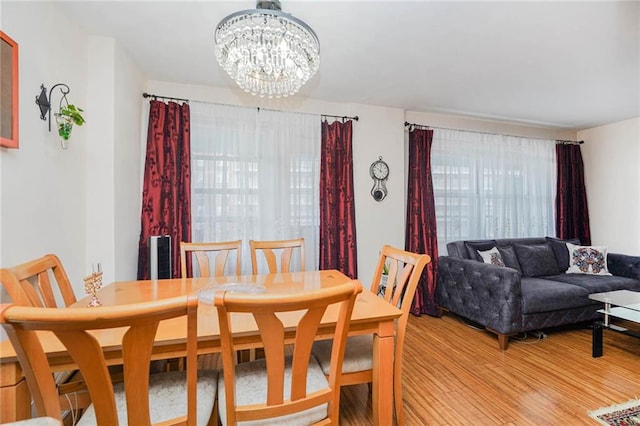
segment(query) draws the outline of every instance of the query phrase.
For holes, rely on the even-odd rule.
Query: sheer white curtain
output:
[[[316,270],[318,265],[319,229],[319,173],[321,136],[320,115],[292,113],[196,102],[191,102],[191,154],[192,216],[193,242],[243,240],[242,273],[252,273],[248,240],[274,240],[305,237],[306,270]],[[292,268],[300,259],[295,255]]]
[[[450,241],[493,238],[554,236],[554,209],[556,170],[555,157],[555,141],[435,128],[431,155],[438,233],[438,242],[440,253],[446,253],[446,243]]]

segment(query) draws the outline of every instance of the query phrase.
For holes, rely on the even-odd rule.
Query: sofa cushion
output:
[[[611,275],[607,268],[607,248],[603,246],[580,246],[569,243],[568,242],[567,247],[570,254],[569,263],[569,268],[565,271],[568,273],[589,274],[598,275]]]
[[[475,260],[483,262],[482,258],[478,252],[481,251],[486,251],[496,246],[496,242],[493,240],[480,240],[476,241],[465,241],[465,246],[467,250],[469,259]]]
[[[640,281],[629,278],[617,276],[603,276],[583,274],[561,274],[554,276],[545,277],[543,278],[556,283],[561,282],[584,288],[590,293],[588,294],[594,293],[619,290],[628,289],[626,290],[640,291]]]
[[[442,253],[440,255],[447,255],[455,258],[464,259],[468,259],[468,255],[466,247],[463,241],[453,241],[447,243],[446,248],[446,254]]]
[[[528,277],[555,275],[559,273],[558,265],[554,254],[551,248],[548,244],[528,245],[515,244],[514,246],[523,276]]]
[[[522,305],[522,310],[523,314],[528,314],[542,312],[548,312],[584,306],[595,303],[588,299],[589,291],[582,287],[560,282],[556,282],[541,278],[529,277],[521,279]]]
[[[543,237],[529,237],[525,238],[509,238],[495,239],[495,241],[499,247],[503,246],[507,246],[516,244],[529,245],[545,244],[547,240]]]
[[[613,275],[622,276],[639,280],[640,282],[640,256],[625,255],[618,253],[608,253],[607,259],[608,269]]]
[[[567,239],[565,240],[552,237],[546,237],[547,242],[551,247],[553,251],[557,261],[560,272],[564,272],[568,269],[569,265],[569,251],[566,244],[569,243],[576,245],[580,245],[580,240],[576,238],[572,239]]]
[[[509,267],[515,269],[519,272],[522,272],[521,268],[519,264],[515,250],[513,246],[509,245],[510,246],[498,246],[498,249],[502,257],[502,259],[506,267]]]

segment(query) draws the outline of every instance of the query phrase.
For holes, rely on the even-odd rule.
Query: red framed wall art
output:
[[[19,144],[18,131],[19,131],[18,78],[18,44],[6,34],[0,30],[0,147],[13,148],[18,148]]]

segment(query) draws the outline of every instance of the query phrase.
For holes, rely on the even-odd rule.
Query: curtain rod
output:
[[[347,116],[339,116],[327,114],[321,114],[321,117],[329,117],[334,118],[341,119],[343,123],[347,119],[356,120],[354,121],[359,121],[359,116],[355,116],[351,117]]]
[[[464,130],[456,129],[441,127],[437,127],[412,123],[405,121],[404,126],[409,127],[409,131],[410,131],[416,128],[423,129],[436,129],[447,130],[462,131],[481,134],[497,135],[513,137],[520,138],[531,139],[550,140],[546,138],[526,137],[515,135],[494,133],[469,130]],[[585,141],[560,140],[556,140],[556,144],[583,144]]]
[[[189,99],[185,99],[158,95],[146,93],[143,93],[143,98],[147,98],[151,97],[155,99],[159,98],[162,99],[166,99],[186,102],[189,103],[190,101]],[[331,117],[338,118],[343,120],[350,119],[357,121],[360,120],[358,116],[351,117],[347,116],[339,116],[327,114],[319,114],[321,117]],[[238,105],[232,105],[219,103],[200,101],[196,101],[199,102],[220,105],[233,106],[238,107]],[[260,111],[260,109],[271,110],[271,111],[284,112],[279,110],[268,109],[257,107],[257,110]],[[318,114],[302,113],[303,114],[318,115]]]
[[[188,99],[184,99],[180,98],[170,97],[158,95],[146,93],[144,93],[142,94],[143,98],[150,98],[150,97],[157,101],[158,98],[162,99],[166,99],[180,101],[187,102],[188,104],[189,100]]]
[[[583,144],[584,142],[584,140],[577,141],[569,140],[556,140],[556,144]]]
[[[404,125],[405,127],[409,127],[409,131],[410,131],[416,128],[423,129],[429,129],[430,127],[426,125],[423,125],[414,123],[410,123],[406,121],[405,120]]]

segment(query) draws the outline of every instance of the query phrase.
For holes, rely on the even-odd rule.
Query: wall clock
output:
[[[370,167],[370,175],[374,181],[374,185],[371,191],[371,194],[375,201],[381,202],[386,196],[388,192],[386,186],[386,181],[389,175],[389,167],[387,163],[383,160],[381,155],[379,159],[373,162]]]

